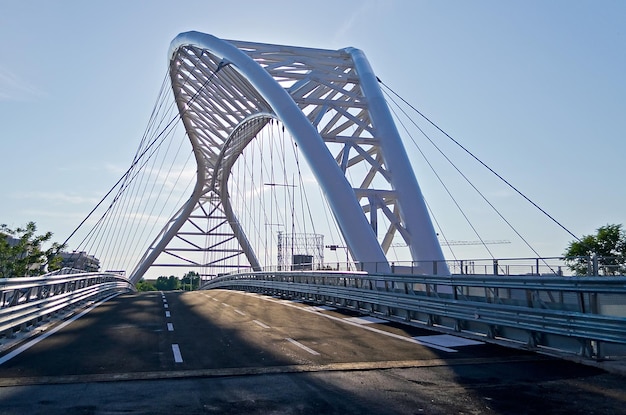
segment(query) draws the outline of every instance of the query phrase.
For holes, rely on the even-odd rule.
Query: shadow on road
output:
[[[176,332],[166,330],[165,311],[160,293],[138,293],[118,297],[103,304],[69,326],[0,367],[0,414],[109,414],[118,413],[151,414],[524,414],[622,414],[626,405],[626,379],[590,367],[488,345],[472,346],[457,355],[433,349],[426,352],[415,344],[415,362],[421,357],[424,364],[387,366],[381,369],[355,361],[346,362],[354,366],[333,366],[337,361],[319,365],[294,360],[274,345],[263,347],[237,328],[225,326],[216,315],[207,312],[198,298],[178,293],[166,293]],[[173,363],[171,345],[174,340],[186,345],[182,355],[189,357],[181,364]],[[386,329],[412,336],[425,330],[391,323]],[[225,300],[239,293],[215,292]],[[307,325],[307,313],[303,313],[301,325]],[[177,321],[173,316],[181,316],[186,322]],[[372,353],[373,361],[380,355]]]

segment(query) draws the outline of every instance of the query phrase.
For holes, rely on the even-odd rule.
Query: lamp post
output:
[[[340,248],[345,249],[346,253],[346,266],[348,271],[349,269],[349,254],[348,247],[346,246],[340,246],[335,244],[332,244],[324,246],[332,251],[335,251]]]
[[[281,227],[285,226],[281,223],[265,223],[265,240],[266,238],[265,245],[266,243],[265,250],[265,268],[270,264],[270,268],[267,269],[271,269],[271,261],[268,261],[267,254],[268,256],[268,249],[267,245],[268,245],[267,241],[268,227],[270,228],[270,236],[274,236],[271,230],[271,227]],[[282,244],[278,241],[277,247],[280,251]],[[278,234],[279,239],[282,237],[282,233],[279,229]],[[281,252],[278,252],[278,259],[281,257]],[[270,254],[274,253],[273,252],[273,248],[270,249]],[[282,265],[279,260],[277,265],[278,266]],[[273,242],[273,238],[269,238]]]
[[[294,188],[291,193],[291,229],[292,227],[291,234],[291,265],[293,265],[294,250],[295,230],[295,188],[298,187],[294,184],[295,180],[292,176],[292,183],[264,183],[265,186],[280,187],[290,188]]]

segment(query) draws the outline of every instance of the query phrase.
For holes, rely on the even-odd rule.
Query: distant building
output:
[[[20,241],[19,239],[11,237],[11,236],[3,234],[0,234],[1,235],[5,236],[7,241],[8,245],[12,247],[17,245]]]
[[[98,272],[100,268],[100,262],[97,258],[82,251],[78,252],[61,252],[60,255],[62,258],[61,268],[71,268],[85,271],[86,272]]]
[[[40,261],[36,261],[38,262],[31,263],[27,265],[27,271],[28,275],[36,275],[43,272],[45,268],[45,264]],[[5,238],[8,246],[12,248],[20,244],[22,240],[0,232],[0,238]],[[24,258],[31,253],[31,247],[29,242],[23,249],[18,252],[16,257],[11,257],[9,261],[13,261]],[[22,275],[14,275],[10,271],[6,276],[24,276]]]

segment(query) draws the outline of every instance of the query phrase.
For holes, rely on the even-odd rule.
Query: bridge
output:
[[[169,54],[169,69],[147,129],[130,168],[72,235],[77,251],[98,256],[107,272],[87,273],[62,270],[39,277],[6,279],[1,284],[0,330],[3,334],[0,380],[13,413],[32,412],[32,390],[41,396],[38,406],[79,413],[164,408],[170,413],[184,407],[200,413],[296,411],[310,413],[521,412],[511,405],[511,388],[519,389],[533,410],[614,413],[622,409],[626,394],[622,375],[603,373],[601,368],[619,372],[626,353],[626,276],[600,276],[596,259],[588,258],[590,276],[571,276],[563,258],[540,258],[468,260],[446,259],[442,246],[451,245],[423,197],[396,121],[402,110],[392,110],[397,95],[380,82],[362,51],[353,48],[326,50],[219,39],[210,35],[190,31],[173,39]],[[168,273],[192,271],[202,279],[201,291],[135,293],[137,282]],[[84,384],[96,385],[88,391],[89,399],[69,404],[59,402],[59,389],[36,389],[43,384],[60,384],[75,392]],[[562,391],[561,397],[542,401],[542,388]],[[152,407],[142,387],[164,400]],[[126,405],[128,387],[140,396]],[[176,393],[162,395],[157,386],[172,388]],[[587,401],[579,402],[582,388],[588,395]]]

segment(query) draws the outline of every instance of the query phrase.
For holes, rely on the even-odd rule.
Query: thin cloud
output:
[[[370,0],[362,3],[343,23],[336,32],[334,37],[335,41],[343,41],[352,30],[356,26],[365,24],[362,22],[368,21],[367,17],[371,11],[376,11],[379,7],[383,7],[387,5],[387,3],[379,0]]]
[[[45,94],[35,86],[22,79],[5,68],[0,66],[0,101],[27,101],[36,98],[42,97]]]
[[[20,193],[17,193],[12,196],[16,199],[32,199],[41,202],[51,202],[74,205],[90,204],[92,205],[98,203],[100,199],[96,197],[90,197],[66,193],[60,192],[24,192]]]

